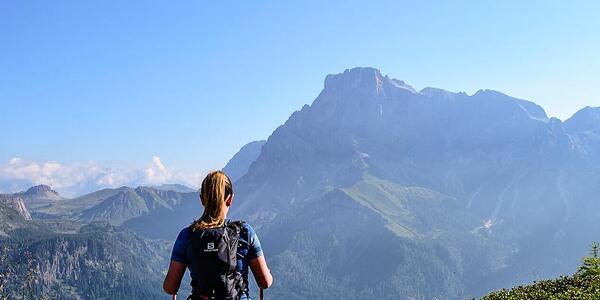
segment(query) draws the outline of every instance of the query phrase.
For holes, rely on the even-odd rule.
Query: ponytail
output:
[[[212,171],[204,179],[201,186],[200,197],[202,203],[204,207],[204,211],[202,217],[194,223],[193,230],[223,226],[225,221],[223,213],[225,206],[225,201],[229,195],[233,194],[232,184],[228,176],[223,171]]]

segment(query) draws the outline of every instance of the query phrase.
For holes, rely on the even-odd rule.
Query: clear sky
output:
[[[286,1],[8,1],[0,1],[0,169],[17,157],[29,164],[53,161],[70,166],[90,163],[143,169],[158,162],[175,172],[194,173],[222,167],[241,146],[252,140],[264,139],[294,111],[313,101],[321,89],[325,75],[356,66],[375,66],[385,74],[404,80],[418,90],[430,86],[470,93],[486,88],[498,90],[515,97],[531,100],[543,106],[550,115],[565,119],[584,106],[600,106],[600,1]]]

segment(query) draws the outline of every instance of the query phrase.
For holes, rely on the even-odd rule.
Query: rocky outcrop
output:
[[[26,207],[25,203],[22,197],[17,195],[7,194],[0,194],[0,202],[13,209],[26,220],[30,220],[32,219],[31,215]]]

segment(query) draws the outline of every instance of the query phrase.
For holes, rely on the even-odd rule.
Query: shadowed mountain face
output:
[[[579,234],[581,228],[600,229],[596,221],[600,205],[595,199],[598,194],[598,151],[594,151],[600,144],[597,109],[586,108],[564,123],[557,119],[549,119],[542,108],[531,102],[513,98],[495,91],[483,90],[471,96],[430,88],[417,92],[404,82],[383,76],[375,68],[358,68],[326,77],[324,89],[313,103],[296,112],[268,138],[257,159],[235,185],[237,197],[234,213],[247,219],[259,229],[277,271],[283,274],[273,292],[281,296],[303,290],[302,296],[337,295],[362,298],[456,298],[479,295],[490,289],[572,270],[577,264],[578,251],[599,237]],[[374,260],[385,256],[379,267]],[[532,248],[531,241],[543,249]]]

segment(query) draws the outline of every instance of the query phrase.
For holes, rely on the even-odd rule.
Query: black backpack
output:
[[[191,281],[192,293],[188,299],[199,299],[238,300],[247,290],[247,284],[242,275],[236,270],[237,258],[237,252],[240,234],[243,228],[244,221],[230,221],[221,227],[193,230],[194,224],[190,226],[189,242],[186,250],[189,263],[194,269],[198,271],[197,278]]]

